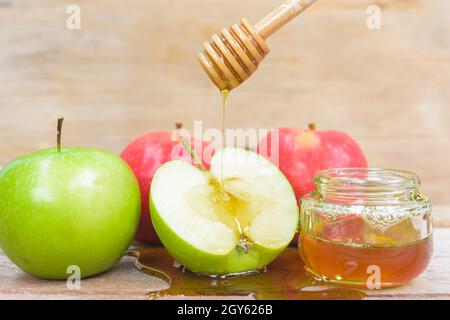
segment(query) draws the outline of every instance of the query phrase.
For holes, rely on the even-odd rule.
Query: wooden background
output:
[[[98,146],[118,152],[133,138],[149,130],[171,129],[175,121],[183,121],[188,128],[192,128],[194,120],[203,120],[205,128],[219,126],[219,95],[204,74],[196,60],[196,54],[213,33],[245,16],[255,23],[282,0],[82,0],[0,0],[0,161],[4,163],[21,154],[54,145],[55,118],[60,115],[66,116],[64,139],[66,145]],[[315,121],[319,128],[344,130],[354,136],[366,152],[372,166],[403,168],[417,172],[423,179],[423,190],[438,204],[450,204],[450,64],[450,2],[446,0],[320,0],[316,5],[269,40],[271,53],[251,80],[231,94],[228,126],[237,128],[304,127],[308,122]],[[66,28],[66,7],[71,4],[79,4],[82,14],[82,29],[71,31]],[[378,31],[367,30],[367,5],[376,3],[382,7],[382,28]]]

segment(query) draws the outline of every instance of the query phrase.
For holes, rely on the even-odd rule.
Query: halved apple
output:
[[[150,202],[153,224],[162,243],[173,257],[191,271],[211,275],[222,275],[243,273],[262,269],[276,258],[290,242],[296,233],[298,222],[298,207],[292,187],[279,169],[266,159],[253,152],[242,149],[226,148],[217,152],[211,161],[210,171],[205,171],[183,161],[171,161],[160,167],[155,175],[151,185]]]

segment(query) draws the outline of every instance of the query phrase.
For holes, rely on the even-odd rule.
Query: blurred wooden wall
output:
[[[192,128],[194,120],[203,120],[205,128],[219,126],[219,96],[197,63],[196,54],[213,33],[243,17],[255,22],[279,4],[281,0],[57,0],[0,0],[0,161],[5,162],[23,153],[54,145],[55,118],[60,115],[66,116],[64,144],[95,146],[118,152],[134,137],[150,130],[171,129],[175,121],[183,121],[188,128]],[[251,80],[231,94],[228,126],[245,128],[290,127],[304,127],[308,122],[315,121],[319,128],[344,130],[354,136],[366,152],[372,166],[403,168],[417,172],[423,178],[424,190],[437,203],[450,203],[450,65],[450,2],[446,0],[319,0],[318,4],[269,40],[272,52]],[[66,7],[71,4],[80,5],[82,14],[82,30],[71,31],[66,28]],[[378,32],[366,28],[367,6],[377,3],[382,9],[382,28]]]

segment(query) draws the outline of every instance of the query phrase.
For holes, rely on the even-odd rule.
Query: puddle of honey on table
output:
[[[147,247],[132,250],[127,254],[136,258],[135,266],[138,270],[146,274],[157,277],[165,281],[170,286],[167,290],[148,292],[148,298],[152,300],[158,298],[211,296],[234,297],[239,296],[261,300],[279,300],[283,299],[296,300],[328,300],[332,299],[347,300],[358,300],[367,297],[363,292],[353,289],[334,287],[316,281],[307,274],[295,248],[288,248],[263,272],[240,276],[222,278],[199,275],[191,272],[176,264],[174,260],[164,248],[158,247]]]

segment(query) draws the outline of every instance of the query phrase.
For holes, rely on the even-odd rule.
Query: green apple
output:
[[[151,187],[150,201],[152,220],[156,231],[164,246],[177,261],[193,272],[211,275],[223,275],[244,273],[262,269],[276,258],[290,242],[296,233],[299,213],[295,196],[292,187],[279,169],[264,158],[253,152],[242,149],[226,148],[217,152],[212,159],[209,172],[182,161],[171,161],[161,166],[155,174]]]
[[[103,272],[115,264],[124,254],[133,238],[139,221],[140,211],[140,194],[136,178],[130,169],[118,156],[101,150],[85,148],[65,148],[60,150],[54,149],[45,150],[21,157],[12,162],[0,172],[0,247],[9,258],[22,270],[37,277],[48,279],[64,279],[70,276],[69,266],[78,266],[83,278]]]

